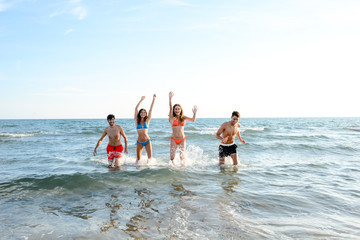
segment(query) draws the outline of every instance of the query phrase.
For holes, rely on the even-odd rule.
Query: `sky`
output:
[[[174,91],[173,103],[182,104],[185,116],[192,116],[192,106],[198,105],[198,118],[231,118],[231,111],[238,110],[243,118],[272,117],[360,117],[360,94],[358,94],[360,75],[360,1],[356,0],[206,0],[107,0],[101,1],[89,0],[0,0],[0,119],[104,118],[111,113],[118,118],[133,118],[135,107],[142,95],[146,97],[140,107],[149,109],[153,95],[157,95],[153,113],[154,118],[167,118],[169,111],[169,92]]]

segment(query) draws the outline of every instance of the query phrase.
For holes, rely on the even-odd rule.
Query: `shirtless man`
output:
[[[123,136],[125,144],[125,153],[128,154],[127,143],[127,138],[124,132],[122,127],[118,125],[115,125],[115,116],[111,114],[107,116],[107,120],[109,124],[109,127],[106,127],[94,150],[94,156],[96,156],[97,152],[97,148],[99,147],[106,136],[107,135],[108,135],[109,141],[107,148],[107,152],[109,167],[115,167],[113,166],[119,167],[120,163],[119,159],[121,158],[121,154],[123,150],[123,147],[121,141],[121,136]]]
[[[241,138],[239,130],[240,129],[240,125],[238,122],[240,116],[239,112],[235,111],[232,114],[231,121],[230,121],[223,123],[219,129],[216,134],[216,138],[220,140],[221,140],[219,147],[219,161],[220,165],[224,164],[225,160],[225,157],[230,156],[231,156],[234,165],[238,165],[237,154],[237,149],[236,151],[237,146],[235,143],[235,137],[237,136],[242,143],[245,144],[245,141]]]

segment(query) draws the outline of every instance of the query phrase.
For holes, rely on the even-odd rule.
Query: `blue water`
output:
[[[117,119],[116,124],[122,125],[129,140],[129,155],[122,157],[122,165],[119,171],[112,171],[107,168],[106,150],[107,138],[100,146],[96,157],[92,156],[93,150],[108,122],[104,119],[74,120],[0,120],[0,239],[185,239],[360,239],[360,118],[307,118],[265,119],[240,119],[242,138],[248,143],[242,144],[237,140],[240,165],[234,168],[228,158],[225,167],[219,167],[217,147],[219,142],[214,136],[218,128],[226,119],[199,119],[194,123],[187,123],[185,127],[187,138],[187,167],[172,167],[169,161],[169,137],[171,133],[171,127],[166,119],[152,119],[149,134],[152,140],[154,159],[147,165],[145,151],[140,163],[136,165],[135,141],[137,137],[133,119]]]

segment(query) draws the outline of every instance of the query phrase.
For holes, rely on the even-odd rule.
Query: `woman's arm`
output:
[[[195,105],[192,110],[193,112],[193,117],[192,118],[186,117],[185,116],[185,120],[192,122],[195,122],[196,118],[196,114],[198,109],[199,108]]]
[[[152,113],[153,108],[156,97],[156,94],[153,95],[153,100],[151,104],[147,120],[147,124],[149,124],[151,119]]]
[[[138,110],[141,103],[145,98],[145,96],[142,96],[141,99],[137,105],[136,104],[134,115],[135,124],[137,124],[137,120]]]
[[[169,94],[169,105],[170,109],[169,114],[169,123],[171,118],[172,120],[174,116],[173,117],[172,104],[172,98],[174,95],[175,94],[171,91]]]

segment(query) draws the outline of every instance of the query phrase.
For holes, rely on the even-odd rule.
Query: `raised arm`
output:
[[[106,136],[107,134],[106,129],[105,129],[101,137],[98,141],[93,153],[94,156],[98,155],[97,154],[97,148],[99,147]]]
[[[191,122],[195,122],[196,118],[196,114],[198,109],[199,108],[195,105],[192,110],[193,112],[193,117],[191,118],[187,117],[185,118],[186,120]]]
[[[173,115],[172,106],[173,108],[172,103],[172,98],[174,95],[175,94],[171,91],[169,94],[169,105],[170,109],[169,114],[169,121],[174,117]]]
[[[148,125],[149,124],[151,119],[152,113],[153,108],[156,97],[156,94],[153,95],[153,100],[151,104],[147,120]]]
[[[141,103],[145,98],[145,96],[142,96],[141,99],[137,105],[136,104],[134,115],[135,124],[137,124],[137,115],[139,110],[138,110]]]

